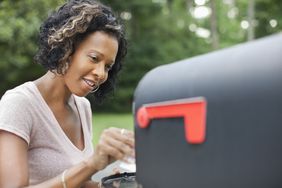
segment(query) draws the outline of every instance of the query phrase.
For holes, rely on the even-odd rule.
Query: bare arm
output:
[[[28,147],[26,142],[22,139],[14,134],[3,131],[0,131],[0,187],[3,188],[28,187],[37,188],[48,188],[62,188],[61,175],[40,184],[32,186],[28,186],[28,182],[29,178],[28,174],[27,149]],[[96,172],[92,165],[86,161],[79,164],[69,169],[66,173],[65,179],[68,187],[80,187],[92,174]]]
[[[123,135],[119,134],[120,129],[112,128],[103,132],[99,143],[93,156],[87,160],[76,165],[67,170],[65,174],[65,181],[68,188],[77,188],[82,186],[95,188],[98,187],[96,183],[88,181],[94,173],[106,167],[110,163],[117,159],[122,159],[128,155],[132,155],[134,145],[133,134],[131,132],[127,135]],[[61,180],[62,176],[61,174],[51,179],[37,185],[29,186],[28,163],[27,155],[28,145],[23,139],[11,133],[4,131],[0,131],[0,188],[24,188],[22,187],[30,188],[64,188]]]
[[[27,155],[27,144],[24,140],[17,136],[13,134],[4,131],[0,131],[0,187],[11,187],[24,186],[28,184],[28,176]]]

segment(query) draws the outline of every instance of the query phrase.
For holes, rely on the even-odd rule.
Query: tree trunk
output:
[[[254,22],[255,6],[255,0],[249,0],[248,7],[248,11],[247,13],[249,26],[247,32],[247,40],[250,41],[254,39],[255,38],[254,29]]]
[[[172,12],[172,6],[173,0],[167,0],[167,5],[170,15]]]
[[[210,5],[211,11],[210,22],[212,43],[212,48],[215,50],[219,48],[219,41],[217,28],[217,24],[216,7],[215,0],[210,0]]]

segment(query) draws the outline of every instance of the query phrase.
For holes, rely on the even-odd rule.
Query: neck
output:
[[[67,105],[70,99],[71,93],[67,87],[66,87],[63,76],[59,75],[56,75],[56,74],[49,71],[47,73],[38,79],[34,81],[34,82],[38,88],[41,94],[47,103],[48,104]]]

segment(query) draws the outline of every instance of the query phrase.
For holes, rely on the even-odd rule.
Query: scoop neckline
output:
[[[30,81],[31,84],[36,91],[36,94],[40,100],[44,107],[48,112],[49,116],[55,124],[57,126],[54,126],[61,134],[64,138],[64,140],[68,143],[68,147],[69,146],[75,150],[75,151],[83,153],[85,152],[87,148],[86,143],[87,145],[86,136],[86,129],[84,120],[82,119],[81,108],[79,104],[77,102],[76,96],[73,94],[71,94],[71,97],[73,97],[75,105],[77,109],[79,117],[83,135],[84,148],[82,150],[77,147],[69,138],[63,130],[55,116],[53,112],[48,105],[42,95],[38,88],[34,82]]]

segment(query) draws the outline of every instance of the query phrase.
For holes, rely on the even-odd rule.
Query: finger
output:
[[[111,128],[106,129],[105,132],[110,133],[116,133],[114,134],[124,135],[130,138],[134,138],[134,132],[130,130],[122,128],[111,127]]]
[[[105,142],[112,147],[116,148],[118,150],[122,153],[123,153],[124,156],[133,156],[134,152],[133,146],[132,148],[130,145],[126,144],[123,142],[119,140],[112,137],[107,137],[109,138],[105,139]]]
[[[112,137],[130,146],[130,147],[134,147],[135,145],[134,136],[133,131],[128,130],[124,129],[120,129],[116,128],[112,127],[114,128],[110,128],[104,131],[103,130],[103,135],[107,135],[108,137]]]
[[[134,135],[133,131],[132,131],[125,129],[119,129],[119,132],[121,133],[117,134],[116,133],[115,131],[115,135],[117,139],[120,138],[121,138],[123,142],[126,142],[124,143],[131,145],[129,146],[134,147]]]
[[[107,156],[111,156],[116,159],[120,159],[124,158],[124,153],[116,148],[109,144],[103,140],[99,142],[96,149],[98,150],[96,152],[101,155]]]
[[[113,174],[120,174],[121,173],[119,169],[116,167],[114,168],[113,169]]]
[[[134,132],[130,130],[124,129],[119,129],[120,133],[123,135],[129,136],[130,137],[134,137]]]
[[[120,181],[114,181],[113,183],[113,187],[115,188],[119,188],[120,186]]]
[[[116,153],[119,153],[117,154],[116,155],[114,151],[107,152],[107,154],[111,155],[113,158],[122,160],[127,157],[135,157],[135,152],[134,148],[127,144],[111,136],[111,134],[103,134],[100,139],[99,145],[101,149],[102,148],[108,146],[113,150],[117,150]]]
[[[129,144],[131,147],[135,147],[135,140],[133,131],[127,130],[125,130],[123,136],[125,137],[124,140],[125,138],[125,143]]]

